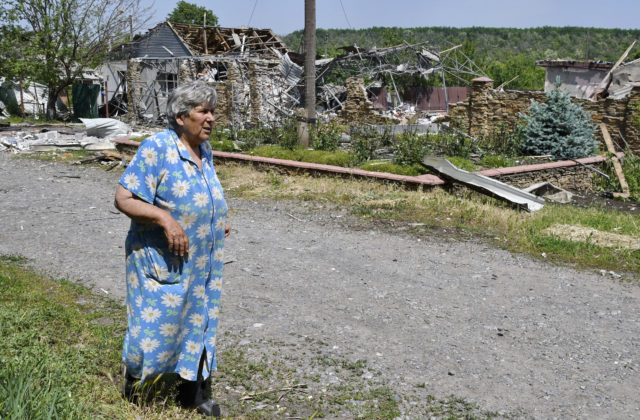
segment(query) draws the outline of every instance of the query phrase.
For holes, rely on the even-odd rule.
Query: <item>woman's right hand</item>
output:
[[[161,224],[164,230],[164,233],[168,243],[168,248],[174,255],[182,257],[189,252],[189,239],[181,225],[170,215],[166,212],[166,216]]]

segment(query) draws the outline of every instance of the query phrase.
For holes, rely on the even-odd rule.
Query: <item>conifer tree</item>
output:
[[[594,137],[595,127],[590,118],[584,111],[580,105],[572,103],[569,96],[558,88],[560,84],[556,84],[554,89],[547,93],[547,103],[539,103],[532,101],[527,115],[523,115],[526,125],[523,131],[524,139],[522,146],[522,153],[526,155],[552,155],[554,159],[575,159],[593,155],[596,149],[597,143]]]

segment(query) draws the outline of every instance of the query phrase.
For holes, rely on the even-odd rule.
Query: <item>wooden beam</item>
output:
[[[616,151],[606,125],[602,122],[600,126],[603,136],[606,145],[609,152],[613,154],[612,160],[614,167],[615,171],[622,189],[622,193],[615,192],[613,193],[614,197],[629,198],[630,194],[629,186],[628,185],[621,166],[616,154]]]

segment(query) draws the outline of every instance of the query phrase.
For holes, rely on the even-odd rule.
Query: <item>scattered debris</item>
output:
[[[482,193],[510,202],[527,211],[536,211],[541,209],[544,204],[544,200],[532,194],[485,176],[465,171],[457,168],[446,159],[444,158],[425,156],[421,162],[423,166],[435,170],[444,177],[463,184]]]
[[[532,185],[522,190],[533,194],[539,197],[542,197],[546,200],[564,204],[569,203],[572,201],[573,194],[570,192],[554,185],[549,182],[541,182]]]

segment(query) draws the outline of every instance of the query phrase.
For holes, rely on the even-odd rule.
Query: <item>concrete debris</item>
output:
[[[546,200],[564,204],[572,202],[573,193],[558,187],[548,182],[541,182],[532,185],[522,190],[533,194],[537,196],[542,197]]]
[[[88,136],[93,136],[101,138],[110,138],[123,136],[129,134],[131,130],[130,126],[123,122],[112,118],[92,118],[94,119],[79,118],[86,125],[86,132]]]
[[[106,121],[98,122],[89,120],[87,131],[79,131],[62,128],[58,130],[45,130],[40,131],[34,128],[29,130],[23,127],[17,131],[3,131],[0,135],[0,151],[7,151],[15,153],[26,152],[43,152],[59,150],[115,150],[115,145],[112,140],[125,133],[132,130],[125,124],[113,119],[117,124]],[[98,133],[101,137],[96,136]]]

